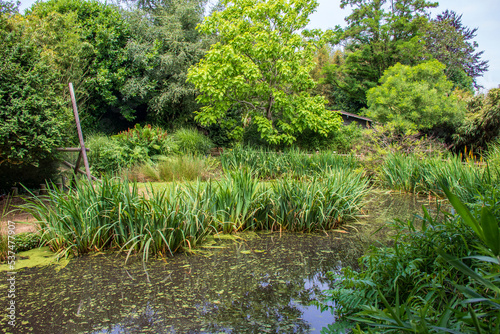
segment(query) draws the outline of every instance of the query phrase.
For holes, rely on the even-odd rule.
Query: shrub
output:
[[[490,197],[471,213],[457,197],[444,189],[449,200],[459,215],[446,214],[441,218],[432,218],[425,210],[421,228],[417,228],[414,222],[396,222],[395,226],[398,232],[392,247],[375,248],[361,259],[362,271],[356,272],[349,268],[343,269],[344,277],[336,277],[336,289],[330,292],[330,298],[336,300],[337,311],[356,323],[357,327],[354,332],[363,334],[365,329],[375,328],[385,333],[423,333],[464,332],[491,333],[498,332],[499,306],[498,295],[500,291],[499,280],[500,230],[498,224],[498,196]],[[335,333],[325,328],[323,333]]]
[[[177,146],[172,136],[167,134],[167,132],[158,127],[154,127],[147,125],[143,127],[136,125],[135,127],[111,137],[98,134],[90,136],[87,140],[86,145],[90,150],[88,157],[93,173],[117,172],[122,169],[146,162],[157,155],[162,155],[173,154],[177,152]]]
[[[305,131],[297,136],[297,146],[306,151],[332,150],[342,153],[350,153],[359,140],[362,138],[362,128],[355,122],[354,122],[346,126],[342,126],[337,130],[331,132],[326,136],[310,131]]]
[[[13,181],[27,182],[21,178],[25,172],[33,175],[37,174],[35,183],[41,183],[53,173],[54,169],[38,168],[34,174],[33,169],[39,167],[42,162],[53,159],[55,148],[63,146],[66,142],[67,132],[72,118],[63,94],[66,89],[61,80],[61,74],[52,54],[45,52],[43,48],[39,46],[37,38],[30,33],[27,24],[16,15],[6,16],[0,12],[0,39],[2,43],[0,50],[0,166],[3,176],[12,182],[0,184],[0,188],[7,188],[11,186]]]
[[[380,85],[369,89],[366,94],[368,107],[367,115],[375,120],[384,123],[389,123],[402,133],[412,130],[422,130],[429,129],[442,124],[458,124],[463,118],[465,114],[465,105],[452,93],[453,83],[447,80],[444,70],[446,66],[435,60],[431,60],[412,67],[404,65],[399,63],[387,69],[380,79]]]
[[[23,233],[16,234],[15,243],[16,248],[16,252],[27,251],[35,248],[40,246],[41,242],[41,236],[39,233],[25,232]]]
[[[462,150],[466,147],[473,148],[477,151],[485,148],[500,137],[500,88],[489,89],[488,94],[481,94],[465,98],[467,102],[467,117],[459,128],[454,136],[454,141],[458,149]]]

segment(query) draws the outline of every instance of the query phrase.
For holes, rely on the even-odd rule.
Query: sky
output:
[[[486,89],[496,88],[500,87],[500,40],[499,36],[500,32],[500,2],[499,0],[437,0],[439,6],[432,10],[433,16],[437,15],[447,9],[455,11],[459,14],[463,14],[462,23],[469,28],[478,28],[477,35],[475,41],[479,44],[477,51],[485,50],[482,59],[489,61],[489,70],[482,77],[478,78],[478,83]],[[318,0],[319,4],[316,12],[310,16],[310,21],[309,28],[319,28],[325,30],[329,28],[333,28],[337,25],[344,26],[346,25],[344,18],[350,14],[350,8],[340,9],[340,0]],[[21,0],[20,10],[23,12],[33,4],[36,0]]]

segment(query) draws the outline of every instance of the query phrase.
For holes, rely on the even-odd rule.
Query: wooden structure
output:
[[[85,147],[83,136],[80,123],[75,96],[72,83],[69,83],[69,87],[72,103],[74,116],[77,128],[78,135],[79,139],[80,147],[76,148],[61,148],[55,149],[59,151],[70,152],[79,152],[79,154],[75,165],[72,164],[66,161],[61,162],[65,165],[73,170],[75,183],[77,173],[85,174],[92,185],[92,180],[98,181],[98,179],[91,175],[88,161],[87,156],[87,152],[89,149]],[[80,169],[80,167],[82,160],[85,168],[85,172]]]
[[[344,111],[339,111],[343,120],[343,125],[348,125],[353,122],[356,122],[365,128],[370,128],[372,125],[374,121],[366,117],[361,116],[356,114],[349,113]]]

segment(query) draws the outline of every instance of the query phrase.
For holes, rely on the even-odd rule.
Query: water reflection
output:
[[[178,254],[174,257],[149,262],[146,272],[140,260],[124,265],[124,257],[103,254],[75,259],[58,273],[50,267],[27,269],[17,274],[17,325],[13,333],[263,333],[317,333],[334,319],[330,312],[322,313],[311,303],[321,291],[329,288],[330,281],[326,277],[326,272],[339,269],[339,264],[355,266],[362,251],[358,235],[347,229],[346,233],[335,232],[321,235],[299,234],[247,234],[236,242],[216,239],[197,255]],[[364,225],[371,215],[372,222],[389,219],[386,213],[376,213],[376,206],[366,208]],[[10,330],[5,317],[0,322],[2,333]],[[6,293],[0,296],[1,308],[6,309]],[[399,209],[410,202],[392,202]],[[414,212],[421,206],[415,204]]]

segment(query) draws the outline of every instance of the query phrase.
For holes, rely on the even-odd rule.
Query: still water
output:
[[[426,200],[406,195],[377,193],[372,194],[360,220],[347,226],[341,231],[316,234],[244,233],[235,239],[215,238],[192,254],[179,254],[164,259],[152,260],[144,266],[138,258],[125,265],[123,256],[100,254],[73,259],[68,265],[58,272],[52,267],[39,267],[24,269],[16,274],[16,326],[13,331],[5,316],[0,321],[1,331],[5,333],[239,333],[319,333],[322,327],[336,320],[330,312],[321,313],[311,302],[317,299],[321,291],[331,287],[331,281],[326,278],[326,273],[347,265],[356,266],[358,258],[373,238],[384,238],[384,223],[396,217],[407,218],[418,211],[422,204],[428,204]],[[2,310],[7,308],[7,297],[5,292],[0,298]],[[371,235],[377,229],[380,236]],[[1,291],[6,291],[6,285],[1,285]]]

